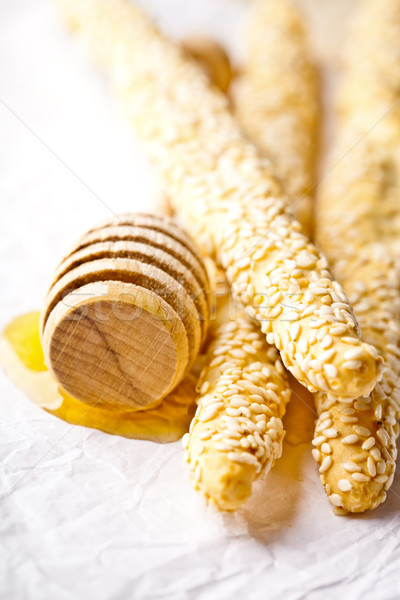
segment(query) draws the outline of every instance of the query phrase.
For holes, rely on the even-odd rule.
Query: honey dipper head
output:
[[[154,407],[179,383],[194,360],[205,337],[210,310],[209,305],[210,298],[207,274],[200,254],[192,239],[171,219],[154,215],[132,214],[116,218],[90,231],[79,240],[58,266],[47,294],[41,315],[41,338],[47,366],[64,389],[73,396],[88,404],[123,410],[134,410]]]

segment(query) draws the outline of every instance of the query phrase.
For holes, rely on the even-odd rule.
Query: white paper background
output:
[[[82,427],[73,427],[36,408],[1,375],[0,402],[1,499],[0,506],[0,597],[7,599],[81,599],[170,598],[229,599],[233,598],[306,599],[391,599],[400,598],[400,482],[397,476],[385,506],[371,514],[350,518],[334,517],[320,485],[308,443],[294,447],[285,443],[284,456],[267,480],[259,484],[251,501],[236,516],[208,512],[189,484],[180,443],[162,446],[114,437]],[[75,238],[112,212],[151,208],[158,182],[132,137],[101,74],[95,71],[77,43],[66,34],[51,4],[44,0],[0,0],[0,199],[2,212],[0,226],[1,327],[16,314],[39,307],[54,266]],[[239,31],[246,0],[154,0],[145,2],[166,29],[175,35],[204,31],[224,41],[236,56],[240,55]],[[348,12],[355,2],[302,0],[310,17],[314,39],[321,58],[331,69],[326,79],[329,90]]]

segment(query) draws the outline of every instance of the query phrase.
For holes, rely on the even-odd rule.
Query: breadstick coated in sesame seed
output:
[[[331,262],[334,272],[351,300],[365,339],[376,347],[384,359],[383,378],[370,395],[349,402],[339,399],[334,403],[321,393],[316,397],[320,414],[316,428],[313,454],[319,465],[321,480],[332,504],[343,511],[360,512],[375,508],[384,501],[393,480],[397,450],[396,441],[399,433],[398,420],[400,413],[400,254],[399,250],[400,228],[400,58],[399,50],[400,30],[400,3],[393,0],[365,0],[360,7],[348,45],[346,69],[339,102],[339,129],[331,163],[336,165],[323,182],[317,200],[317,240]],[[349,349],[348,360],[357,361],[359,356]]]
[[[235,315],[227,287],[223,296],[218,295],[216,320],[210,333],[211,338],[198,384],[197,410],[191,424],[189,433],[183,437],[193,487],[205,496],[208,501],[222,510],[237,510],[250,496],[254,482],[267,473],[281,455],[284,435],[282,421],[291,393],[286,374],[276,349],[267,345],[259,329],[241,312]]]
[[[361,341],[356,320],[340,285],[333,279],[325,258],[302,232],[299,224],[287,213],[287,202],[267,160],[260,158],[254,146],[246,141],[236,121],[228,110],[226,97],[210,83],[197,65],[187,60],[181,49],[163,37],[148,18],[135,6],[123,0],[59,0],[69,21],[86,38],[94,55],[108,67],[118,94],[130,122],[163,176],[167,192],[183,222],[207,252],[215,255],[219,264],[225,269],[234,294],[245,305],[250,316],[259,321],[269,343],[277,345],[284,363],[297,379],[312,391],[325,390],[332,396],[354,397],[369,393],[381,374],[381,360],[374,348]],[[334,339],[329,357],[323,352],[323,340],[328,334]],[[343,357],[350,347],[359,353],[358,361],[348,361]],[[326,363],[335,367],[335,371],[325,368]]]
[[[234,88],[235,113],[246,134],[266,156],[271,159],[276,173],[290,199],[290,209],[302,225],[305,232],[309,233],[311,229],[312,201],[311,189],[315,180],[316,128],[317,124],[318,100],[316,71],[310,57],[307,37],[302,17],[290,0],[257,0],[251,5],[247,30],[247,54],[240,77]]]

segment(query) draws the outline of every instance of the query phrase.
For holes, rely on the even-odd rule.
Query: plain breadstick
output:
[[[299,224],[286,212],[287,202],[267,161],[260,158],[254,146],[245,141],[238,125],[227,108],[227,99],[212,86],[196,64],[187,60],[181,50],[163,37],[139,9],[122,0],[60,0],[68,21],[82,32],[95,56],[108,67],[128,118],[163,176],[168,194],[182,220],[194,236],[225,270],[235,296],[242,301],[251,317],[259,321],[268,341],[279,348],[284,363],[297,379],[313,391],[324,390],[334,397],[345,395],[350,398],[369,393],[381,375],[381,360],[375,348],[362,342],[354,315],[341,287],[332,277],[324,257],[302,232]],[[329,352],[323,349],[328,340],[333,340]],[[357,353],[357,360],[350,359],[349,354]]]
[[[311,229],[312,199],[311,191],[315,178],[316,128],[317,124],[318,100],[316,71],[310,57],[307,37],[302,18],[289,0],[256,0],[251,6],[247,31],[247,56],[239,79],[235,86],[234,93],[235,112],[245,132],[261,151],[272,160],[275,171],[281,181],[290,200],[290,209],[308,234]]]
[[[400,89],[400,57],[398,51],[400,36],[400,3],[396,0],[364,0],[351,37],[347,54],[347,68],[340,96],[339,115],[339,133],[332,161],[336,166],[322,184],[317,203],[317,240],[331,262],[335,273],[351,299],[365,339],[376,346],[384,358],[384,377],[370,395],[350,402],[344,401],[331,402],[323,395],[318,395],[317,403],[321,414],[317,423],[313,454],[318,463],[322,482],[331,502],[342,510],[356,512],[374,508],[383,502],[393,479],[397,451],[396,442],[399,432],[397,421],[400,415],[400,257],[399,248],[400,226],[400,115],[399,111]]]
[[[279,355],[274,347],[266,345],[261,332],[244,314],[228,314],[233,308],[227,288],[223,296],[218,296],[216,320],[210,334],[211,339],[197,387],[199,394],[197,401],[198,407],[191,424],[189,433],[184,436],[183,441],[193,486],[205,496],[210,503],[223,510],[236,510],[250,497],[253,482],[266,474],[281,455],[284,435],[282,420],[291,392]]]

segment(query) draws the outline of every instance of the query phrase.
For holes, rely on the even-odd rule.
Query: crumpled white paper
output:
[[[206,509],[202,500],[191,489],[180,443],[161,445],[109,436],[94,430],[71,426],[35,407],[2,376],[0,383],[0,452],[1,456],[0,547],[0,598],[46,600],[152,598],[202,599],[263,598],[274,600],[396,599],[400,597],[400,477],[396,477],[386,503],[374,513],[349,518],[335,517],[320,485],[308,442],[295,446],[285,443],[283,458],[264,482],[259,482],[251,501],[236,515],[219,514]],[[1,326],[19,313],[39,307],[55,264],[75,238],[112,212],[151,209],[158,183],[119,112],[106,83],[62,27],[51,4],[43,0],[4,0],[0,6],[0,54],[5,57],[0,66],[0,107],[1,135],[0,153],[2,218],[0,236],[2,296]],[[160,23],[175,34],[202,31],[216,35],[239,53],[237,34],[245,0],[204,0],[189,3],[182,0],[153,0],[145,4],[156,12]],[[344,0],[326,3],[315,0],[301,0],[308,6],[324,58],[330,61],[326,40],[336,40],[337,48],[342,37],[340,17],[352,3]],[[292,426],[287,438],[293,442],[295,432]]]

